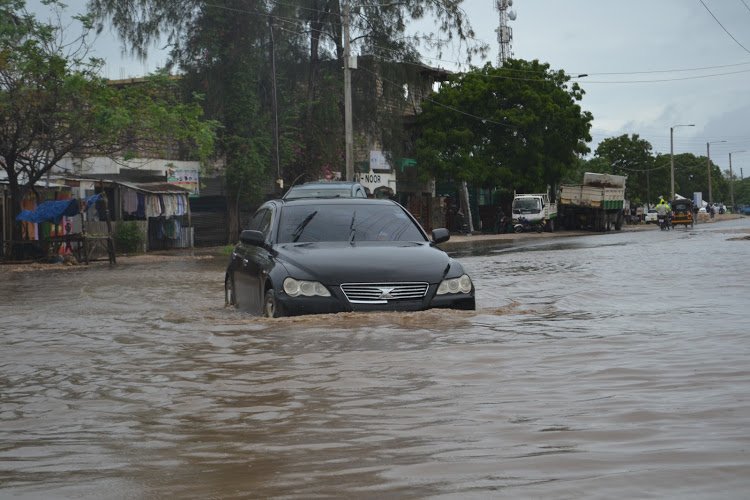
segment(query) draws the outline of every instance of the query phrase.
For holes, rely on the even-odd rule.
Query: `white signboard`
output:
[[[392,168],[386,157],[382,151],[376,150],[372,150],[370,153],[370,171],[391,171]]]
[[[167,172],[167,182],[184,188],[190,191],[189,197],[195,197],[199,196],[199,170],[179,169],[169,169]]]

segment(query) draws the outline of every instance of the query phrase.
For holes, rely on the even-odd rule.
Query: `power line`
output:
[[[729,32],[708,7],[703,0],[699,0],[700,2],[713,18],[726,33],[743,49],[750,54],[750,51],[743,45]]]

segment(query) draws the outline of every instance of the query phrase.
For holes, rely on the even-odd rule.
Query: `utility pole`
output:
[[[273,75],[272,80],[273,102],[274,118],[274,135],[275,155],[277,174],[277,178],[276,182],[278,186],[279,191],[282,192],[284,187],[284,182],[281,174],[280,159],[279,131],[278,108],[277,91],[276,72],[275,43],[273,29],[273,24],[274,18],[269,15],[269,25],[271,44],[271,55],[272,71]]]
[[[351,73],[350,60],[351,56],[350,47],[350,0],[343,0],[343,13],[342,25],[344,41],[344,83],[345,143],[345,152],[346,156],[345,161],[345,180],[350,181],[354,181],[353,154],[353,135],[352,112],[351,77]]]
[[[720,141],[714,141],[706,143],[707,149],[707,164],[708,186],[709,204],[711,205],[713,204],[712,193],[712,177],[711,172],[710,149],[710,144],[719,143],[724,143],[728,141],[722,140]]]

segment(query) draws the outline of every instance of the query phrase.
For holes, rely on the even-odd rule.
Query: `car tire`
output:
[[[227,276],[225,280],[225,307],[238,307],[237,299],[236,294],[236,289],[234,285],[234,281],[232,276]]]
[[[276,298],[275,290],[272,288],[266,291],[263,304],[262,311],[263,316],[269,318],[276,318],[284,316],[282,309]]]

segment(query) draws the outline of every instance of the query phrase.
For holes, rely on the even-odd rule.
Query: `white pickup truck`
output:
[[[557,214],[557,204],[550,202],[550,197],[548,193],[540,193],[522,194],[514,193],[514,198],[512,204],[512,218],[515,225],[521,217],[525,218],[532,226],[541,225],[548,231],[554,231]]]

